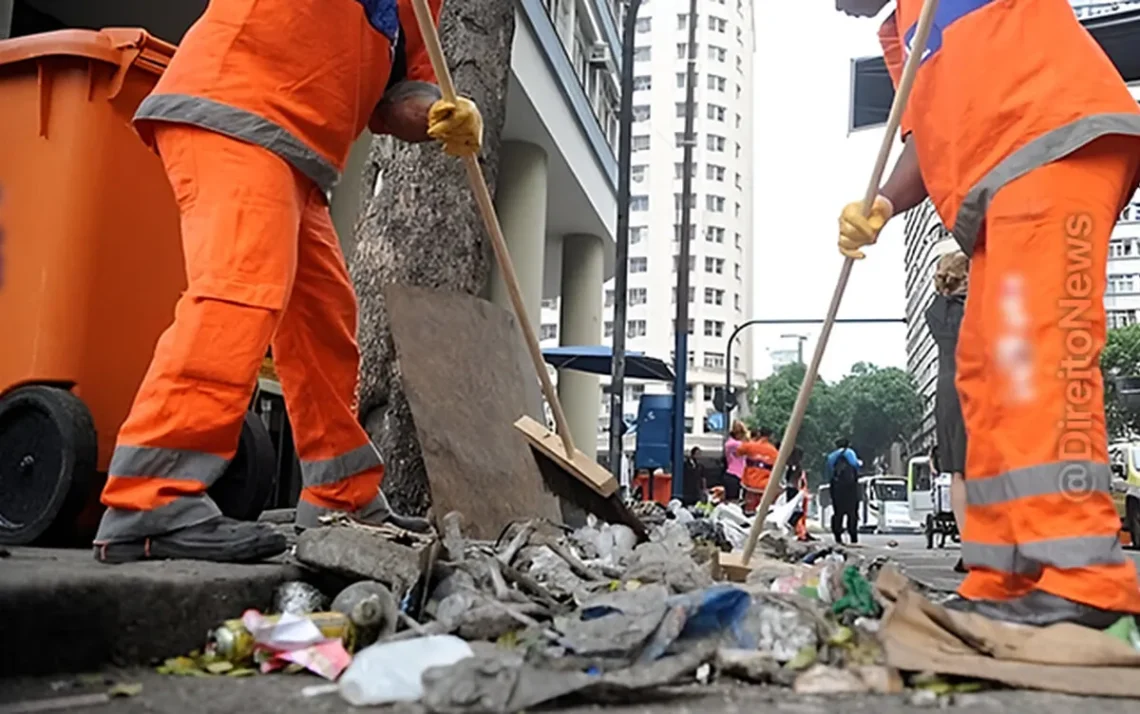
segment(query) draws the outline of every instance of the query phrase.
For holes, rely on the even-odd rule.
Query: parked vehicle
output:
[[[907,482],[903,477],[886,475],[863,476],[859,480],[860,494],[858,530],[864,533],[922,532],[921,521],[916,522],[911,518],[907,500]],[[817,498],[820,509],[820,522],[824,528],[830,527],[831,519],[834,509],[828,484],[824,484],[820,486]]]

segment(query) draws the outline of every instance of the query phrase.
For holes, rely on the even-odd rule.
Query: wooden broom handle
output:
[[[747,566],[753,554],[769,510],[781,489],[782,477],[802,423],[823,355],[855,260],[848,257],[844,262],[812,359],[807,369],[788,424],[782,439],[779,453],[747,537],[743,554],[743,563]],[[882,142],[863,202],[863,215],[869,216],[880,186],[892,145],[911,91],[918,68],[924,55],[939,0],[925,0],[918,22],[911,52],[906,61],[891,108]]]
[[[528,316],[506,241],[499,223],[490,192],[475,155],[463,156],[463,161],[469,183],[477,203],[486,230],[490,238],[500,271],[522,331],[545,397],[553,412],[558,434],[561,438],[567,459],[574,459],[575,448],[564,412],[543,358],[538,338]],[[455,102],[457,95],[454,84],[444,57],[439,35],[426,0],[412,0],[418,26],[444,100]],[[545,240],[545,236],[536,236],[540,240]]]

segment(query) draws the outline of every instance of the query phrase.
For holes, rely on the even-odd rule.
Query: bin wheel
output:
[[[243,423],[238,449],[233,459],[223,474],[208,492],[224,515],[240,520],[255,521],[265,508],[276,488],[276,452],[269,433],[259,417],[251,412],[246,412]]]
[[[933,549],[934,529],[934,518],[932,514],[928,514],[925,521],[924,531],[926,538],[926,549]]]
[[[1127,496],[1125,503],[1126,506],[1124,527],[1129,531],[1131,544],[1130,548],[1134,550],[1140,550],[1140,517],[1140,500],[1132,496]]]
[[[85,404],[71,392],[59,388],[37,385],[20,388],[0,399],[0,544],[8,545],[49,544],[67,535],[84,506],[94,480],[98,454],[97,438],[92,418]]]

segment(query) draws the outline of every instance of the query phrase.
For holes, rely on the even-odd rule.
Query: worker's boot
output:
[[[94,547],[95,559],[105,563],[114,564],[146,560],[172,559],[238,563],[255,562],[279,555],[287,549],[286,537],[267,524],[239,521],[221,515],[206,522],[162,534],[127,542],[96,543]]]
[[[374,499],[359,510],[344,513],[354,520],[370,525],[390,525],[409,531],[423,533],[429,532],[432,527],[428,519],[401,515],[393,511],[384,493],[379,491]],[[298,506],[296,524],[300,528],[316,527],[320,525],[320,516],[336,513],[332,510],[314,507],[304,501]]]
[[[1100,609],[1041,591],[1035,590],[1021,597],[1007,601],[972,600],[956,597],[944,603],[943,607],[960,612],[971,612],[997,621],[1040,627],[1066,622],[1101,630],[1106,629],[1128,614]]]

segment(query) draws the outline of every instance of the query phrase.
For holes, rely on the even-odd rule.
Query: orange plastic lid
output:
[[[108,28],[98,31],[79,29],[68,29],[4,40],[0,41],[0,66],[39,58],[55,56],[75,56],[99,60],[115,66],[122,66],[127,63],[160,75],[175,52],[176,47],[151,35],[141,28]]]

